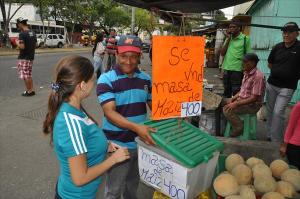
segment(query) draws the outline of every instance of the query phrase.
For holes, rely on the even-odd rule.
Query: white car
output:
[[[65,40],[64,36],[60,34],[47,34],[47,38],[46,41],[45,46],[50,47],[55,47],[62,48],[65,44],[66,43]],[[38,35],[37,38],[37,46],[39,46],[39,47],[43,46],[45,41],[43,35]]]

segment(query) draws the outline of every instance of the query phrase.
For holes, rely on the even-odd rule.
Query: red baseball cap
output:
[[[117,47],[118,53],[131,52],[141,53],[141,47],[142,43],[140,38],[136,36],[130,35],[124,35],[126,36],[121,36],[119,40],[118,39]]]

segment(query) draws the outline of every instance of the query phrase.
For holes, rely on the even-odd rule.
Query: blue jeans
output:
[[[273,141],[278,142],[282,142],[283,140],[284,123],[285,117],[285,110],[293,95],[294,91],[293,89],[283,88],[278,87],[274,86],[271,84],[267,83],[266,88],[266,100],[267,118],[268,132],[267,136]]]
[[[116,63],[116,56],[113,54],[108,54],[108,56],[106,70],[107,71],[111,70],[112,68]]]
[[[137,149],[131,150],[129,148],[130,158],[130,159],[126,161],[119,164],[117,164],[107,171],[106,176],[106,181],[104,194],[104,198],[107,199],[120,199],[122,194],[123,198],[124,199],[137,199],[136,193],[137,193],[138,186],[139,182],[138,159]]]
[[[93,60],[94,58],[94,72],[97,73],[98,69],[101,73],[101,75],[104,71],[103,66],[103,59],[102,58],[98,56],[94,56]]]

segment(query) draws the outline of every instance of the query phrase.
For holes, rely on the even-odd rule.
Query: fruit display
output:
[[[232,154],[228,156],[225,161],[225,167],[227,171],[231,172],[232,169],[236,166],[240,164],[244,164],[245,161],[244,161],[243,157],[237,154]]]
[[[238,183],[236,179],[233,175],[229,174],[221,174],[215,179],[213,185],[215,190],[217,194],[224,197],[232,195],[237,194],[239,190],[239,187]]]
[[[214,189],[219,198],[230,199],[283,199],[287,198],[296,199],[300,199],[300,194],[296,192],[300,190],[300,171],[291,167],[283,160],[278,159],[273,161],[269,166],[262,160],[255,157],[251,157],[246,160],[239,154],[230,154],[225,160],[225,167],[226,171],[220,171],[218,176],[214,179],[213,186]]]
[[[273,176],[279,179],[282,173],[288,169],[289,169],[289,167],[287,163],[285,161],[281,160],[275,160],[270,164],[270,168]]]

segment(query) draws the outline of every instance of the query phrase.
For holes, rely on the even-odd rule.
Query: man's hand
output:
[[[146,144],[151,145],[156,145],[155,141],[152,138],[150,134],[150,132],[156,132],[156,129],[145,125],[137,125],[136,129],[135,130],[135,131],[138,135]]]
[[[230,111],[234,109],[238,106],[236,102],[232,102],[228,104],[224,107],[226,109],[224,110]]]
[[[234,102],[236,100],[233,98],[226,98],[224,101],[224,105],[227,105]]]
[[[232,35],[229,30],[228,28],[224,33],[224,36],[225,34],[226,38],[231,39],[232,36],[230,35]]]
[[[287,145],[286,143],[282,143],[280,147],[280,155],[283,157],[286,155]]]
[[[20,40],[17,41],[17,47],[18,45],[19,49],[25,49],[25,46],[24,41]]]

